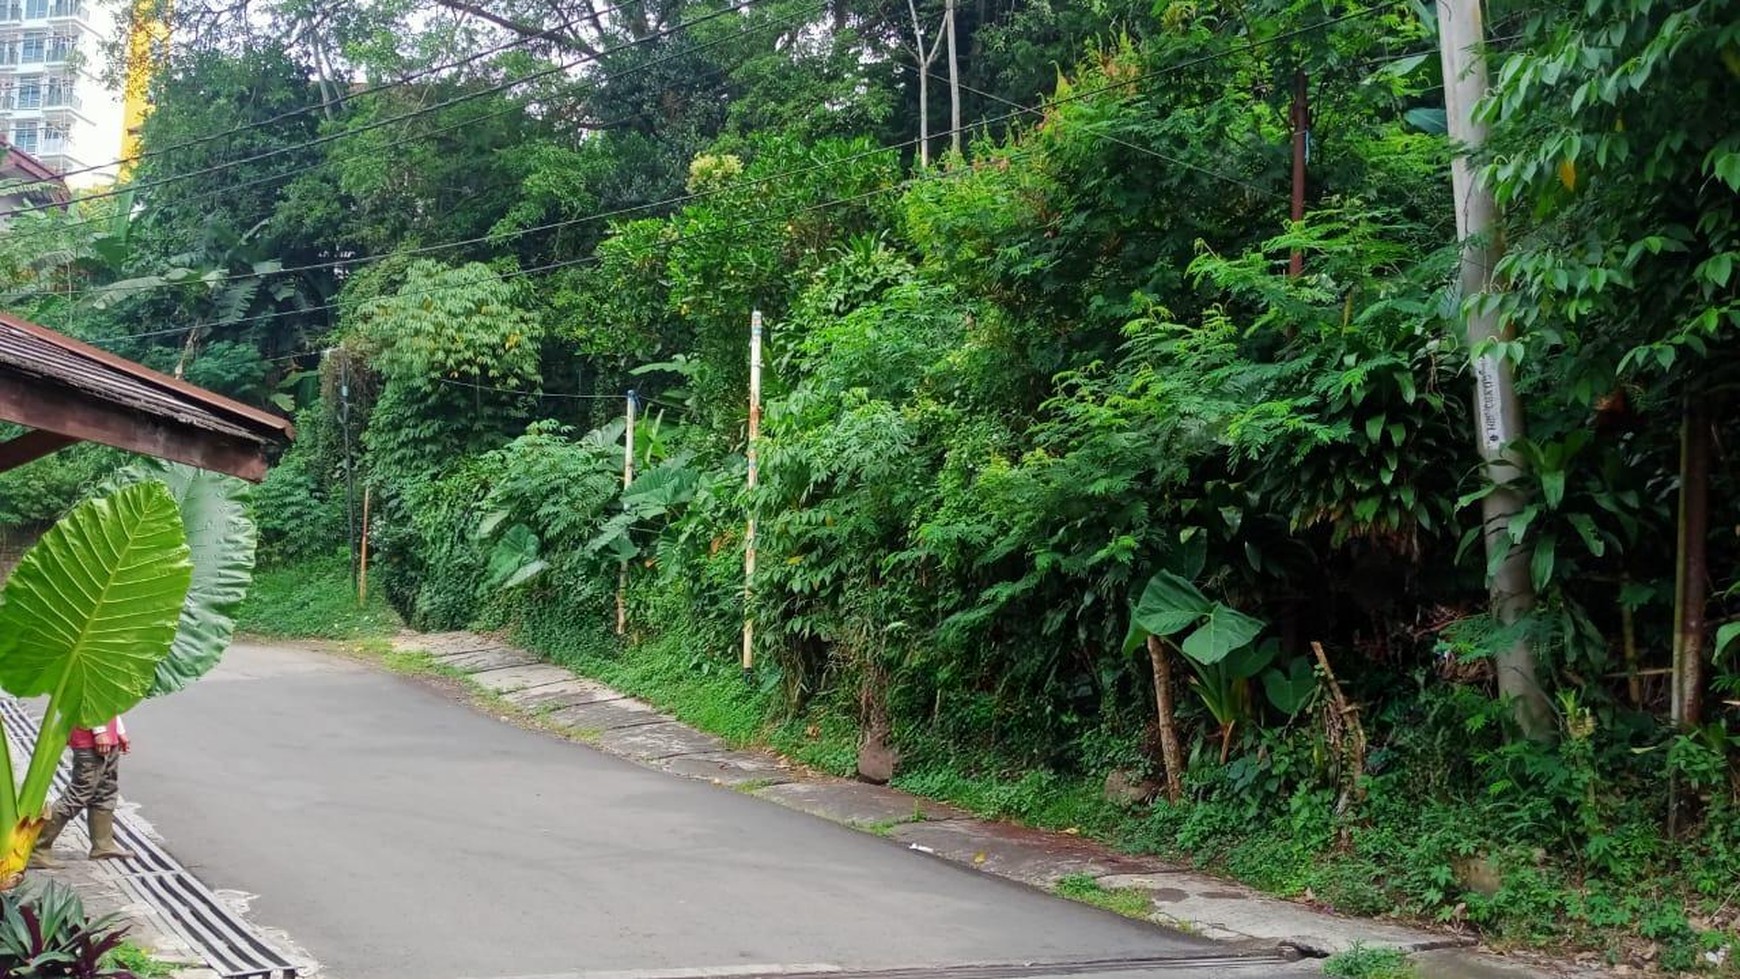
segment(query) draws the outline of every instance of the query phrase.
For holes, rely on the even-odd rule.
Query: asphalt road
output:
[[[1224,949],[942,863],[884,840],[707,784],[668,776],[477,713],[423,684],[319,653],[239,644],[213,674],[185,692],[143,706],[128,718],[134,749],[122,769],[122,790],[166,838],[171,851],[212,886],[255,893],[254,918],[289,933],[335,979],[483,979],[628,973],[628,979],[831,969],[848,970],[1219,955]],[[1179,963],[1119,975],[1220,976],[1225,967]],[[1270,966],[1235,974],[1272,975],[1299,967]]]

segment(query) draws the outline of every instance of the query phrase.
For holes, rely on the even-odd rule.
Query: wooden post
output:
[[[1293,159],[1291,217],[1294,222],[1303,220],[1306,195],[1307,163],[1310,120],[1308,97],[1308,82],[1306,72],[1300,70],[1295,72],[1291,120],[1293,132]],[[1291,253],[1289,271],[1290,277],[1297,278],[1303,273],[1303,252],[1296,248]]]
[[[1157,723],[1161,744],[1167,799],[1175,804],[1182,798],[1182,778],[1185,768],[1181,746],[1177,734],[1172,695],[1173,684],[1169,657],[1161,639],[1150,634],[1145,640],[1151,663],[1157,710]]]
[[[360,555],[358,581],[358,605],[366,604],[369,535],[370,525],[370,512],[372,493],[372,487],[365,485],[362,512],[362,524],[360,540]]]
[[[622,484],[625,494],[633,480],[634,474],[634,450],[636,415],[636,393],[631,389],[626,396],[625,415],[626,419]],[[621,636],[626,635],[626,602],[625,595],[628,563],[625,558],[619,565],[619,577],[616,595],[616,635]]]
[[[1670,714],[1673,722],[1683,729],[1701,725],[1704,678],[1703,661],[1707,654],[1705,641],[1708,594],[1709,476],[1712,440],[1709,420],[1695,395],[1687,395],[1682,420],[1682,442],[1676,571],[1675,622]]]
[[[747,458],[747,486],[749,493],[749,513],[746,524],[744,571],[745,616],[743,629],[741,662],[746,678],[754,665],[753,640],[753,619],[750,609],[752,582],[756,560],[756,525],[754,493],[758,483],[757,441],[759,436],[761,416],[761,349],[763,324],[761,311],[752,311],[750,343],[750,365]]]
[[[1487,127],[1475,117],[1476,104],[1487,91],[1481,0],[1437,0],[1447,125],[1455,153],[1451,171],[1458,236],[1462,248],[1460,280],[1466,342],[1471,351],[1512,338],[1507,324],[1501,324],[1491,303],[1481,301],[1501,290],[1492,273],[1503,252],[1494,196],[1479,182],[1472,158],[1486,142]],[[1477,446],[1487,480],[1495,487],[1481,500],[1485,551],[1492,573],[1488,586],[1492,613],[1503,625],[1511,625],[1532,611],[1535,601],[1528,550],[1512,544],[1509,530],[1513,518],[1523,510],[1524,498],[1514,484],[1524,465],[1510,446],[1524,434],[1522,405],[1514,387],[1511,361],[1491,350],[1472,359]],[[1552,708],[1540,684],[1536,654],[1526,637],[1518,637],[1495,657],[1500,694],[1512,703],[1519,728],[1530,738],[1550,737],[1554,723]]]

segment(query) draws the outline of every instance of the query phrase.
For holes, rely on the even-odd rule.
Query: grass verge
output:
[[[335,558],[257,569],[251,589],[238,614],[238,631],[268,638],[346,640],[389,636],[401,626],[398,618],[377,593],[359,605],[347,562],[341,554]]]
[[[1059,896],[1138,920],[1147,920],[1154,910],[1147,892],[1137,889],[1107,888],[1100,885],[1096,879],[1088,875],[1071,875],[1060,879],[1054,887],[1054,892]]]

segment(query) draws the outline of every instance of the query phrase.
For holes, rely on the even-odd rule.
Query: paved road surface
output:
[[[468,979],[569,976],[620,971],[642,976],[816,965],[853,969],[1219,954],[1214,946],[950,866],[883,840],[714,786],[664,775],[483,716],[421,684],[326,655],[286,648],[239,644],[215,673],[183,694],[143,706],[128,718],[135,748],[123,769],[123,793],[139,803],[178,857],[213,886],[255,893],[254,917],[288,932],[336,979]],[[1168,976],[1219,974],[1220,968],[1165,969]],[[1274,966],[1238,975],[1275,975]]]

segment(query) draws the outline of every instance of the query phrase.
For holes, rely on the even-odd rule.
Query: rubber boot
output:
[[[117,845],[114,838],[114,815],[112,811],[92,809],[88,811],[88,825],[91,842],[90,860],[135,859],[136,854]]]
[[[39,835],[36,843],[28,862],[29,867],[40,869],[59,869],[62,865],[52,852],[53,844],[67,824],[69,817],[56,813],[48,819]]]

